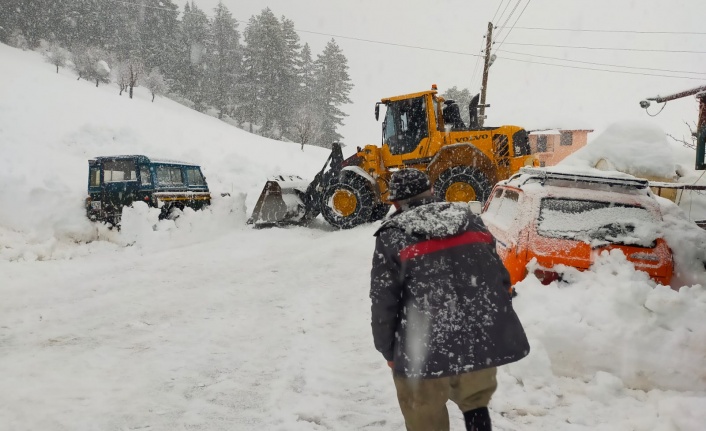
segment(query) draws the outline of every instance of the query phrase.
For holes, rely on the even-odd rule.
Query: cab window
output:
[[[424,96],[416,98],[392,102],[388,103],[385,119],[383,123],[383,136],[384,144],[388,144],[390,151],[393,155],[405,154],[414,151],[422,139],[428,136],[428,130],[426,105]]]
[[[103,162],[103,181],[107,183],[108,182],[135,181],[137,180],[136,173],[136,165],[134,160],[107,160]]]
[[[184,182],[182,176],[181,168],[177,166],[157,166],[156,171],[157,177],[157,181],[160,185],[169,186],[180,186],[184,185]]]

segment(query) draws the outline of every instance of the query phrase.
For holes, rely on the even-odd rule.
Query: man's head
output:
[[[393,173],[389,182],[389,200],[394,202],[404,201],[427,192],[426,195],[430,195],[431,184],[426,174],[420,170],[408,168],[409,169],[402,169]]]

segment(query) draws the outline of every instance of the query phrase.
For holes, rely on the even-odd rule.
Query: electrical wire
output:
[[[604,66],[633,69],[664,72],[679,73],[693,74],[700,75],[706,75],[706,72],[696,72],[679,70],[675,70],[652,68],[629,66],[618,65],[605,63],[600,63],[576,60],[565,59],[557,57],[545,56],[517,52],[505,50],[496,49],[495,52],[502,52],[510,54],[528,56],[538,58],[550,59],[555,60],[568,62],[585,64],[603,66]]]
[[[516,29],[525,30],[555,31],[582,32],[609,33],[620,33],[643,34],[664,34],[687,35],[706,35],[706,32],[696,32],[664,31],[650,31],[628,30],[609,30],[587,29],[556,28],[530,27],[515,27]]]
[[[666,106],[667,102],[664,102],[660,110],[654,114],[650,114],[646,107],[645,110],[645,111],[649,116],[653,117],[655,117],[658,115],[663,111]]]
[[[533,46],[538,47],[543,47],[566,48],[577,49],[600,50],[625,51],[642,52],[653,52],[676,53],[706,54],[706,51],[677,50],[667,50],[651,49],[629,48],[621,48],[599,47],[572,46],[562,45],[535,44],[527,43],[514,43],[508,42],[508,45]]]
[[[501,32],[507,25],[507,24],[512,17],[522,0],[517,0],[514,7],[513,8],[503,24],[500,28],[499,33],[498,31],[497,37],[499,37]]]
[[[511,61],[543,65],[575,69],[598,71],[604,72],[635,75],[650,76],[672,78],[687,79],[694,80],[698,80],[703,81],[703,78],[690,77],[658,74],[644,73],[603,69],[591,68],[577,66],[563,65],[531,61],[524,60],[511,58],[507,57],[497,57],[499,58]]]
[[[493,17],[490,22],[494,22],[495,18],[497,15],[497,14],[505,0],[501,0],[499,4],[498,3],[498,7],[495,12],[493,16]]]
[[[514,28],[516,24],[519,20],[528,6],[532,0],[528,0],[524,7],[517,18],[514,22],[512,26],[503,39],[496,49],[496,50],[500,48]]]
[[[498,21],[501,21],[505,13],[511,2],[511,0],[508,0],[508,2],[500,16],[498,17]]]
[[[472,75],[470,81],[469,89],[470,88],[474,88],[475,77],[476,77],[477,72],[481,55],[480,55],[476,57],[476,60]],[[483,43],[483,39],[481,43],[481,48],[478,52],[482,52]]]

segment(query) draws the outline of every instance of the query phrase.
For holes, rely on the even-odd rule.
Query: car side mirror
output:
[[[483,206],[481,202],[479,201],[470,201],[468,204],[473,214],[480,215],[482,211]]]
[[[380,102],[377,102],[375,105],[375,118],[377,122],[379,119],[379,108]]]

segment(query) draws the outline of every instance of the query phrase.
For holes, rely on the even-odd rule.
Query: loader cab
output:
[[[421,96],[397,100],[390,100],[385,103],[386,107],[386,113],[382,124],[383,138],[383,145],[388,145],[391,155],[400,155],[409,153],[415,150],[423,139],[429,137],[429,127],[427,115],[427,98],[425,94]]]

